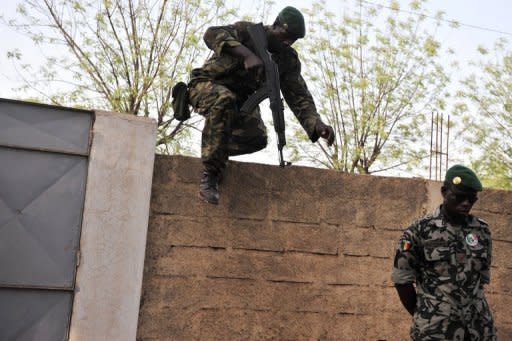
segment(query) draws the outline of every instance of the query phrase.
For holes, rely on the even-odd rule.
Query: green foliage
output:
[[[485,55],[488,54],[488,50],[484,47],[483,46],[479,46],[477,49],[478,51],[481,55]]]
[[[480,157],[474,161],[472,165],[483,181],[484,186],[512,190],[512,117],[511,113],[512,107],[512,51],[508,49],[503,41],[498,41],[494,49],[494,55],[478,64],[478,76],[474,74],[467,77],[463,82],[463,89],[458,95],[466,101],[458,105],[458,112],[465,124],[464,138],[473,153],[480,153]],[[485,49],[487,56],[490,52]]]
[[[171,99],[171,86],[180,80],[186,80],[193,64],[199,66],[208,52],[201,39],[208,26],[233,19],[236,9],[226,5],[226,1],[212,0],[92,0],[87,1],[67,0],[25,0],[17,9],[22,21],[10,21],[11,26],[26,34],[47,54],[47,63],[38,70],[27,66],[20,68],[27,83],[23,90],[40,94],[40,101],[60,105],[94,108],[152,117],[157,120],[159,129],[157,149],[162,152],[190,152],[187,136],[191,133],[186,127],[195,129],[200,118],[190,119],[185,126],[172,118]],[[21,64],[21,52],[14,50],[7,55]]]
[[[297,48],[303,60],[305,74],[321,115],[336,131],[336,140],[333,148],[326,148],[320,142],[310,147],[301,144],[294,153],[306,153],[311,161],[316,164],[351,173],[372,173],[392,168],[407,169],[418,166],[428,153],[430,125],[426,124],[432,110],[444,107],[448,78],[440,60],[441,46],[434,36],[423,29],[426,16],[422,9],[423,1],[412,1],[410,7],[422,15],[409,14],[404,15],[396,1],[389,2],[387,6],[376,6],[366,1],[359,1],[352,15],[346,12],[342,18],[330,15],[324,1],[317,1],[306,11],[309,34]]]

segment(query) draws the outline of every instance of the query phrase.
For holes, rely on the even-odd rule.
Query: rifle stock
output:
[[[258,55],[263,62],[265,71],[265,84],[245,101],[240,110],[243,113],[251,113],[265,98],[269,99],[275,131],[277,135],[279,158],[279,163],[280,167],[292,164],[283,160],[283,148],[286,144],[284,113],[284,106],[281,97],[278,65],[271,59],[271,55],[268,51],[268,44],[266,34],[262,24],[260,23],[248,27],[248,32]]]

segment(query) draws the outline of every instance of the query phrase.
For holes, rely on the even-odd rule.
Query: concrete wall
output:
[[[197,193],[201,167],[199,159],[157,156],[155,163],[148,236],[137,340],[226,340],[249,339],[296,340],[407,340],[411,319],[401,306],[390,280],[394,249],[402,230],[414,220],[440,203],[439,184],[427,180],[344,175],[333,171],[299,167],[283,169],[273,166],[231,162],[221,188],[221,205],[215,206],[200,202]],[[502,341],[512,337],[512,228],[512,192],[485,190],[472,212],[491,223],[494,240],[494,255],[491,286],[486,289]]]
[[[149,119],[107,112],[95,112],[91,150],[88,171],[79,256],[69,340],[135,340],[136,334],[148,221],[156,129],[156,122]]]

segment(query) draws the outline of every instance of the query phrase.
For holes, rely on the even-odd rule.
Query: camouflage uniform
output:
[[[424,217],[408,227],[401,238],[396,252],[392,277],[394,283],[399,284],[416,283],[417,300],[411,331],[412,340],[496,340],[496,334],[491,313],[483,293],[483,285],[490,282],[491,253],[492,249],[489,226],[482,220],[469,214],[463,226],[453,226],[445,220],[439,207],[434,212]]]
[[[249,22],[239,22],[226,26],[210,27],[205,34],[204,39],[208,47],[214,51],[213,56],[207,60],[202,67],[192,70],[189,85],[189,97],[190,103],[197,112],[206,117],[202,135],[202,159],[206,170],[215,174],[221,173],[225,166],[229,155],[237,155],[250,153],[263,149],[267,143],[266,129],[258,108],[248,115],[242,116],[238,110],[247,98],[259,88],[263,83],[247,72],[242,59],[231,55],[223,51],[224,47],[234,47],[243,45],[250,49],[254,52],[247,29]],[[312,97],[301,74],[301,65],[296,51],[292,47],[287,47],[278,53],[273,54],[272,58],[278,64],[281,89],[285,100],[313,142],[319,138],[315,131],[316,122],[320,120]]]

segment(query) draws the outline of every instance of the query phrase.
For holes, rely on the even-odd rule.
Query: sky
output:
[[[432,13],[439,11],[445,12],[445,19],[460,22],[460,27],[456,29],[449,28],[447,23],[436,35],[444,46],[453,48],[462,67],[460,71],[461,76],[470,71],[466,67],[470,61],[479,58],[476,50],[478,46],[492,47],[497,38],[506,38],[512,42],[512,21],[509,16],[512,11],[512,0],[428,0],[425,6]],[[0,22],[0,34],[2,41],[0,48],[0,98],[14,98],[18,96],[15,89],[20,80],[13,68],[12,63],[6,57],[8,50],[19,49],[31,64],[37,65],[43,58],[43,51],[37,47],[27,38]],[[278,163],[276,149],[272,142],[264,151],[246,156],[237,157],[236,160],[243,161],[253,161],[272,164]],[[281,8],[290,5],[299,8],[309,8],[314,1],[308,0],[296,0],[292,1],[274,0],[275,4],[270,12],[270,17],[273,18]],[[17,0],[3,0],[0,9],[0,15],[7,20],[17,17],[16,8],[21,1]],[[357,0],[326,0],[327,6],[334,12],[340,14],[349,9],[355,4]],[[389,0],[364,0],[371,4],[389,5]],[[402,10],[408,11],[408,0],[397,0]],[[246,0],[239,0],[242,7],[250,10],[251,2]],[[270,128],[269,135],[273,135]],[[430,21],[434,26],[434,20]]]
[[[438,37],[444,45],[454,48],[457,56],[464,61],[477,58],[476,48],[480,45],[491,47],[495,40],[502,37],[512,40],[512,20],[509,19],[512,12],[512,1],[508,0],[429,0],[426,6],[431,12],[444,11],[446,19],[455,20],[462,24],[457,30],[447,29],[439,31]],[[0,25],[0,34],[2,41],[0,48],[0,97],[15,97],[16,93],[13,89],[19,80],[14,71],[11,63],[6,57],[7,51],[17,48],[36,65],[41,58],[42,51],[33,44],[30,40],[1,23]],[[296,0],[292,1],[274,0],[273,12],[275,16],[281,8],[291,4],[298,8],[307,8],[314,2],[310,0]],[[4,0],[0,9],[0,14],[8,20],[16,17],[16,7],[22,1],[16,0]],[[326,0],[327,6],[336,13],[342,13],[353,5],[357,0]],[[366,0],[369,3],[388,5],[388,0]],[[398,0],[404,10],[408,10],[407,0]],[[250,6],[250,2],[246,0],[240,0],[242,7]]]

